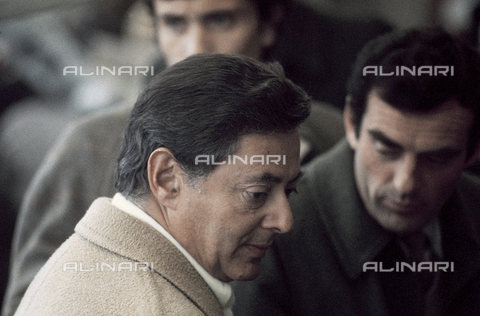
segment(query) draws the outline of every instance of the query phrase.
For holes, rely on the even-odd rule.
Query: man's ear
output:
[[[152,194],[159,203],[173,210],[176,209],[177,198],[180,193],[181,188],[181,179],[183,172],[178,165],[174,156],[168,148],[161,147],[152,152],[149,158],[147,167],[148,173],[148,180]]]
[[[261,32],[262,39],[261,41],[264,48],[267,48],[273,46],[277,38],[280,25],[285,18],[286,10],[285,6],[281,4],[277,4],[272,6],[270,14],[270,18],[266,21],[262,21],[262,34]]]
[[[343,115],[345,129],[346,135],[347,140],[350,146],[353,150],[356,150],[357,144],[358,139],[357,138],[356,128],[354,115],[353,112],[350,102],[350,96],[347,96],[346,98],[344,110]]]

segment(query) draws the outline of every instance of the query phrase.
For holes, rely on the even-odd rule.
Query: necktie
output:
[[[435,279],[435,272],[431,269],[426,269],[418,270],[418,264],[424,262],[434,262],[436,257],[428,238],[422,233],[395,238],[387,245],[377,258],[378,261],[382,263],[384,267],[396,267],[397,263],[405,262],[415,267],[414,272],[405,267],[402,271],[386,272],[379,272],[379,276],[390,311],[391,315],[424,315],[429,314],[431,303],[427,303],[431,294],[430,291]]]
[[[419,263],[424,262],[434,262],[436,257],[430,242],[426,235],[421,232],[419,233],[413,234],[406,236],[400,238],[400,243],[405,252],[406,256],[408,262],[415,262],[417,267],[417,276],[419,280],[420,288],[422,292],[422,295],[426,296],[428,292],[432,287],[435,276],[435,272],[433,272],[433,266],[431,271],[423,269],[420,271],[418,271],[419,267]]]
[[[406,269],[402,272],[398,271],[388,272],[378,272],[378,277],[381,283],[387,305],[392,316],[398,316],[403,315],[420,316],[424,314],[424,297],[420,288],[419,279],[415,272]],[[396,267],[397,262],[408,262],[406,254],[400,241],[393,238],[375,259],[386,268]]]

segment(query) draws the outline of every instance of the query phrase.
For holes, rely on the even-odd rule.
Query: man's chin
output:
[[[406,218],[400,215],[395,215],[388,219],[389,220],[384,220],[381,224],[382,227],[389,231],[400,235],[413,233],[418,231],[422,229],[425,224],[424,221],[417,218]]]
[[[255,279],[259,276],[260,272],[260,260],[254,260],[256,261],[245,263],[245,268],[238,272],[234,275],[232,277],[233,280],[244,281],[250,281]]]

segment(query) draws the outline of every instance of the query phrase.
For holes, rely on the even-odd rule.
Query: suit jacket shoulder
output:
[[[344,137],[343,115],[341,110],[327,103],[312,100],[310,114],[306,121],[299,126],[299,132],[301,137],[309,142],[311,146],[310,151],[307,156],[303,158],[302,163],[303,165],[320,154],[329,150]]]

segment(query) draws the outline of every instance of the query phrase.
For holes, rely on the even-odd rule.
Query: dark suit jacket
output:
[[[364,209],[354,183],[352,159],[353,154],[345,140],[329,152],[317,158],[305,167],[305,175],[297,186],[298,194],[292,194],[291,204],[295,222],[293,230],[287,234],[277,236],[274,245],[262,262],[262,274],[255,281],[235,284],[236,304],[234,312],[236,316],[253,315],[411,315],[417,311],[413,306],[398,306],[400,296],[410,294],[407,285],[398,287],[391,292],[393,299],[389,300],[382,286],[382,273],[371,271],[363,272],[363,263],[375,260],[388,243],[395,237],[377,224]],[[444,305],[444,315],[480,315],[480,211],[480,182],[464,174],[455,192],[441,212],[440,220],[444,257],[443,261],[454,262],[454,272],[442,272],[440,276],[439,291],[440,302]]]

